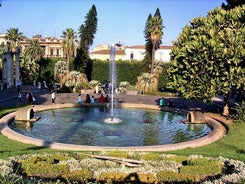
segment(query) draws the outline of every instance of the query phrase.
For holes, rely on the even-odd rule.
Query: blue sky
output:
[[[225,0],[0,0],[1,5],[0,10],[0,33],[5,33],[8,28],[19,28],[19,31],[29,38],[36,34],[40,34],[43,36],[54,36],[58,38],[61,36],[63,31],[67,28],[73,28],[76,33],[79,29],[80,25],[84,23],[85,17],[94,3],[96,7],[98,16],[98,23],[97,32],[95,36],[94,43],[91,47],[92,48],[100,44],[112,44],[116,42],[120,39],[122,43],[129,46],[136,45],[144,45],[145,41],[143,32],[148,15],[150,14],[154,15],[156,9],[159,8],[163,21],[165,27],[163,31],[164,33],[162,41],[164,45],[172,45],[172,41],[175,41],[185,25],[188,25],[190,20],[196,17],[202,16],[206,16],[207,12],[226,2]]]

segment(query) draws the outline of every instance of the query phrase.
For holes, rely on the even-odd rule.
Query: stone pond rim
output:
[[[82,151],[111,151],[115,150],[122,151],[154,151],[158,152],[163,151],[170,151],[188,148],[193,148],[203,146],[211,143],[223,138],[226,133],[226,128],[219,122],[210,116],[204,115],[205,121],[211,128],[211,132],[207,135],[203,137],[193,140],[180,143],[168,144],[163,145],[145,146],[120,147],[98,146],[91,146],[68,144],[47,141],[30,137],[20,134],[9,128],[8,124],[13,121],[16,116],[16,111],[5,116],[0,119],[0,130],[3,135],[12,140],[41,147],[45,147],[59,150]],[[55,109],[76,107],[79,105],[70,103],[64,103],[66,104],[44,105],[38,105],[33,107],[34,113],[40,111]],[[158,106],[154,105],[140,104],[124,103],[119,105],[122,107],[126,107],[145,108],[157,110],[161,110]],[[174,109],[174,112],[178,112],[180,109]],[[94,106],[98,106],[98,104],[93,104]],[[88,104],[84,104],[85,106]]]

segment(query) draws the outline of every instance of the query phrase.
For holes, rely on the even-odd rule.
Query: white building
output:
[[[130,46],[125,49],[125,54],[124,59],[127,60],[143,60],[145,55],[145,46],[143,45],[136,45],[134,46]],[[155,55],[155,60],[158,61],[165,62],[169,62],[170,60],[170,53],[172,49],[172,46],[160,46],[160,48],[156,50]]]
[[[125,46],[118,48],[116,48],[116,60],[122,59],[123,60],[127,60],[131,61],[132,60],[136,60],[140,61],[144,59],[145,53],[145,46],[143,45],[137,45],[133,46]],[[109,45],[103,44],[105,45],[100,45],[94,48],[92,52],[90,52],[90,58],[92,59],[109,60],[110,56],[110,49]],[[170,60],[170,53],[172,49],[172,46],[160,46],[160,48],[156,50],[155,56],[155,60],[158,61],[165,62],[169,62]]]

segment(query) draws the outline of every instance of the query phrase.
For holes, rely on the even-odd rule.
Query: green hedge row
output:
[[[140,76],[143,70],[145,64],[141,61],[132,61],[118,60],[120,61],[116,61],[117,81],[118,84],[123,81],[126,81],[130,83],[130,85],[135,85],[137,81],[137,77]],[[38,73],[37,80],[40,81],[46,81],[49,83],[54,81],[59,82],[54,80],[54,66],[56,62],[60,60],[64,60],[64,58],[51,58],[47,59],[42,59],[39,64],[40,64],[40,69]],[[110,61],[94,60],[93,59],[92,69],[91,80],[96,80],[102,83],[105,81],[110,79]],[[169,63],[164,63],[163,68],[163,72],[160,76],[159,81],[159,87],[161,87],[165,88],[168,80],[167,79],[167,75],[166,71],[169,66]],[[71,61],[71,70],[73,70],[73,61]]]

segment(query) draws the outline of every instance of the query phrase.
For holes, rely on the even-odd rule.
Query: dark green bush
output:
[[[245,122],[245,100],[244,102],[243,100],[241,104],[237,103],[235,103],[235,107],[231,109],[233,109],[235,110],[235,112],[234,119],[239,122]]]

